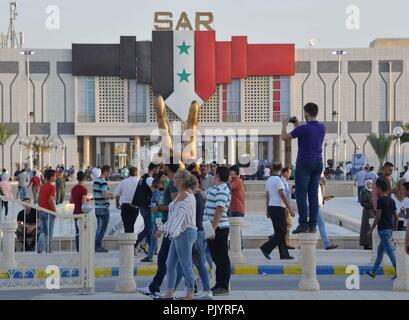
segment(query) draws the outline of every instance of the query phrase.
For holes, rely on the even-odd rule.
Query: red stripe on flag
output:
[[[230,84],[232,76],[231,71],[232,73],[232,53],[231,42],[222,41],[224,42],[216,42],[216,84]]]
[[[247,75],[250,76],[287,76],[294,75],[295,71],[295,48],[293,44],[250,44],[248,47],[248,61],[247,68],[248,66]]]
[[[247,46],[247,36],[232,36],[232,57],[231,55],[232,62],[232,71],[231,71],[233,79],[237,79],[246,78],[248,70],[247,69],[247,61],[248,57]]]
[[[205,102],[212,96],[216,89],[216,50],[215,31],[195,31],[195,91],[201,99]]]

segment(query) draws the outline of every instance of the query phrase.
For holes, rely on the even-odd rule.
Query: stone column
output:
[[[0,267],[4,269],[11,269],[16,267],[17,265],[15,258],[15,234],[17,227],[17,223],[15,219],[7,219],[2,221],[3,243],[3,254],[0,263]],[[13,212],[9,212],[9,215],[13,216]]]
[[[83,139],[83,163],[85,167],[89,166],[90,164],[90,137],[88,136],[84,136]]]
[[[234,136],[229,136],[228,139],[228,157],[227,162],[232,165],[236,164],[236,137]]]
[[[135,292],[136,288],[136,284],[133,273],[134,267],[134,245],[137,239],[137,234],[131,233],[120,233],[118,242],[119,246],[119,276],[116,282],[115,287],[115,292],[121,292],[126,293]]]
[[[242,253],[241,246],[241,234],[242,218],[240,217],[231,217],[229,218],[230,230],[230,250],[229,254],[231,261],[235,264],[242,264],[246,261]]]
[[[394,282],[393,287],[393,291],[409,291],[409,256],[406,252],[405,243],[405,239],[406,233],[404,230],[399,232],[393,232],[393,238],[396,243],[396,250],[397,272],[397,277]]]
[[[303,272],[301,280],[299,284],[299,290],[306,291],[320,291],[320,286],[316,277],[316,247],[318,238],[316,233],[302,233],[299,235],[300,247],[300,260]]]

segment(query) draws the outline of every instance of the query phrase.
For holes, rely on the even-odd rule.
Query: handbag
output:
[[[204,220],[203,223],[203,227],[205,234],[205,240],[207,240],[214,237],[215,235],[215,230],[213,228],[212,224],[210,220]]]

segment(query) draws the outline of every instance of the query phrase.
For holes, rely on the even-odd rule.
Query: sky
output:
[[[403,0],[272,0],[22,0],[18,1],[18,13],[16,29],[25,33],[25,48],[70,48],[72,43],[118,43],[121,35],[134,35],[139,40],[150,40],[155,11],[172,11],[176,21],[184,10],[194,24],[195,13],[201,11],[209,11],[213,13],[217,40],[229,40],[232,35],[247,35],[249,43],[295,43],[298,48],[309,47],[309,39],[315,39],[317,48],[337,48],[368,47],[370,42],[378,37],[400,38],[409,36],[409,29],[407,17],[409,10],[409,0]],[[0,0],[0,32],[7,33],[9,15],[9,0]],[[46,28],[51,16],[46,10],[56,6],[59,11],[59,29]],[[353,10],[346,13],[347,9]]]

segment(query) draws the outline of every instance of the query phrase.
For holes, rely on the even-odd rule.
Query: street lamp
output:
[[[346,169],[346,165],[347,153],[346,145],[348,141],[348,139],[345,135],[343,138],[344,148],[344,170]],[[345,179],[346,181],[346,175],[344,175]]]
[[[401,161],[401,138],[404,133],[404,129],[402,127],[398,126],[393,129],[393,133],[394,137],[398,140],[398,158],[396,168],[398,171],[398,175],[399,177],[399,172],[398,167]]]
[[[25,56],[26,57],[27,69],[27,113],[28,111],[27,118],[27,137],[30,138],[30,128],[31,116],[30,95],[30,56],[34,55],[35,53],[34,51],[28,50],[24,50],[26,51],[21,51],[20,54]],[[31,169],[32,161],[32,152],[30,147],[29,152],[29,170]]]
[[[336,165],[339,166],[339,150],[340,130],[340,114],[341,94],[341,60],[342,56],[347,54],[347,52],[343,50],[336,50],[332,51],[332,54],[337,56],[338,58],[338,96],[337,117],[337,140],[336,161]]]

